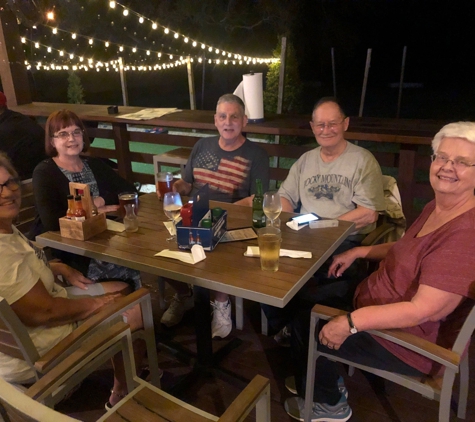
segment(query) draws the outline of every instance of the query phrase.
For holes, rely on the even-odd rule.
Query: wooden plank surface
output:
[[[139,218],[139,230],[135,233],[118,233],[106,231],[85,241],[62,238],[58,232],[48,232],[37,237],[38,242],[43,245],[127,266],[135,269],[252,300],[281,307],[285,306],[288,302],[348,235],[353,229],[353,223],[341,221],[337,228],[314,229],[306,228],[296,232],[282,224],[282,248],[312,252],[312,259],[294,259],[286,257],[280,258],[279,272],[265,272],[260,269],[260,259],[243,256],[247,246],[257,246],[257,240],[220,244],[211,252],[207,252],[205,260],[194,265],[168,258],[153,256],[163,249],[178,250],[175,240],[167,243],[168,232],[162,223],[167,220],[162,210],[162,206],[155,194],[151,193],[140,197]],[[211,201],[210,207],[219,206],[228,211],[228,229],[251,226],[251,208],[249,207]],[[291,214],[283,213],[281,217],[283,222],[287,221]]]

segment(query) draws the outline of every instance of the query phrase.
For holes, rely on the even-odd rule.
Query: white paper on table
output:
[[[291,220],[286,223],[287,226],[293,230],[297,231],[307,226],[308,224],[309,223],[299,225],[297,221]]]
[[[107,226],[107,230],[113,231],[116,232],[120,232],[118,233],[125,231],[125,225],[122,223],[108,219],[106,219]]]
[[[144,109],[137,112],[128,114],[121,115],[115,116],[118,118],[132,120],[148,120],[160,117],[164,115],[176,112],[181,111],[176,108],[151,108],[147,109]]]
[[[175,236],[176,234],[176,228],[172,221],[165,221],[164,224],[168,231],[171,236]]]
[[[193,265],[205,259],[206,257],[203,247],[200,245],[193,245],[191,249],[191,253],[186,252],[172,251],[168,249],[163,250],[154,256],[160,256],[179,260],[183,262],[188,263]]]
[[[294,250],[280,249],[280,254],[278,255],[282,257],[301,258],[309,258],[313,257],[311,252]],[[259,247],[248,246],[246,251],[243,256],[252,257],[259,257],[260,255]]]

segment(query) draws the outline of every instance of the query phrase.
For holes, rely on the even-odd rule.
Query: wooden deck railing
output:
[[[197,111],[185,110],[148,121],[132,122],[107,114],[107,106],[99,105],[80,105],[53,103],[33,103],[12,108],[27,115],[38,117],[46,117],[52,112],[61,108],[67,108],[76,112],[87,125],[96,126],[98,121],[112,124],[112,129],[92,127],[87,129],[90,136],[110,139],[114,140],[115,149],[111,150],[92,146],[91,154],[95,156],[117,159],[119,174],[127,179],[143,183],[154,183],[153,175],[133,172],[131,162],[152,163],[153,154],[130,152],[130,142],[192,147],[199,138],[195,136],[179,135],[140,132],[128,130],[128,125],[136,124],[154,127],[158,126],[170,129],[197,130],[215,131],[212,111]],[[397,179],[403,202],[403,208],[409,223],[416,218],[420,210],[417,206],[414,199],[420,199],[422,203],[433,198],[433,192],[427,182],[417,181],[416,174],[419,170],[428,173],[430,162],[428,154],[421,155],[420,146],[429,145],[434,135],[444,123],[436,121],[421,121],[367,118],[351,118],[346,138],[353,141],[368,141],[375,145],[390,143],[397,144],[398,148],[391,152],[372,151],[382,167],[394,169],[393,173]],[[249,136],[271,135],[296,136],[309,138],[309,146],[284,145],[265,143],[260,144],[271,157],[286,158],[297,158],[315,146],[314,137],[309,126],[310,116],[276,116],[266,116],[266,122],[259,124],[249,124],[245,130]],[[276,167],[271,169],[271,179],[284,180],[288,172],[285,168]],[[120,107],[121,114],[139,111],[140,107]]]

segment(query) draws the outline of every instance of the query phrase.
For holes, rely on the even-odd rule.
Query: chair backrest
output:
[[[62,414],[30,398],[10,384],[0,378],[0,420],[7,422],[77,422],[78,420]]]
[[[467,349],[472,336],[475,330],[475,301],[471,305],[471,309],[466,318],[458,334],[452,347],[452,351],[460,355],[463,355]]]
[[[26,328],[12,309],[5,299],[0,297],[0,352],[8,355],[12,357],[26,361],[35,372],[35,375],[37,372],[34,365],[40,356],[30,337]]]
[[[35,219],[36,215],[36,210],[35,199],[33,191],[33,185],[31,177],[30,179],[21,180],[21,206],[15,225],[18,230],[24,234],[29,231]]]

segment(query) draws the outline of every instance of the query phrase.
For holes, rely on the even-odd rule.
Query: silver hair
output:
[[[233,94],[224,94],[219,98],[217,103],[217,107],[222,103],[234,103],[239,105],[243,116],[244,114],[245,116],[245,105],[242,99],[239,97]]]
[[[441,142],[445,138],[461,138],[475,144],[475,122],[462,121],[448,124],[441,128],[441,129],[434,137],[432,141],[432,148],[434,153],[437,152]]]

